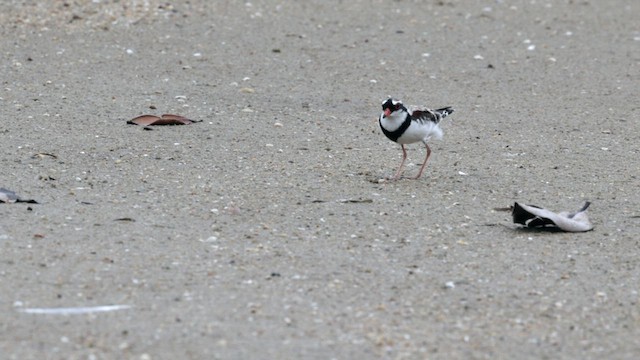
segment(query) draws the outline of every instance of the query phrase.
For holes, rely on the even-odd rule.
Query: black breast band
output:
[[[407,130],[411,123],[411,119],[408,115],[405,120],[397,130],[391,131],[386,130],[382,125],[381,120],[382,118],[379,119],[380,126],[384,134],[391,140],[395,142],[397,142],[398,138]]]

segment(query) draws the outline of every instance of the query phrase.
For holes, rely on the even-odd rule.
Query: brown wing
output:
[[[411,119],[422,123],[430,121],[431,122],[437,123],[441,120],[441,116],[431,110],[427,109],[424,109],[420,110],[414,110],[411,115]]]

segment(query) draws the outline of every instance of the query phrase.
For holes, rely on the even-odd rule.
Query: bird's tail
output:
[[[453,113],[454,111],[452,107],[444,107],[433,111],[440,115],[441,118],[444,118]]]

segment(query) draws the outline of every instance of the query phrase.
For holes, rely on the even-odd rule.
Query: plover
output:
[[[384,134],[391,140],[401,145],[403,155],[401,163],[393,179],[396,180],[400,178],[403,166],[407,157],[407,153],[405,147],[406,144],[421,142],[425,145],[427,152],[425,159],[415,179],[420,178],[428,162],[431,152],[428,142],[431,138],[438,139],[442,139],[443,133],[439,126],[439,121],[455,111],[450,107],[446,107],[434,110],[425,108],[409,111],[400,100],[389,98],[382,103],[383,111],[379,119],[380,126]]]

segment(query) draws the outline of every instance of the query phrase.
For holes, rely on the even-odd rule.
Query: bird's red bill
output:
[[[386,117],[390,116],[391,112],[391,110],[389,109],[384,109],[384,117]]]

